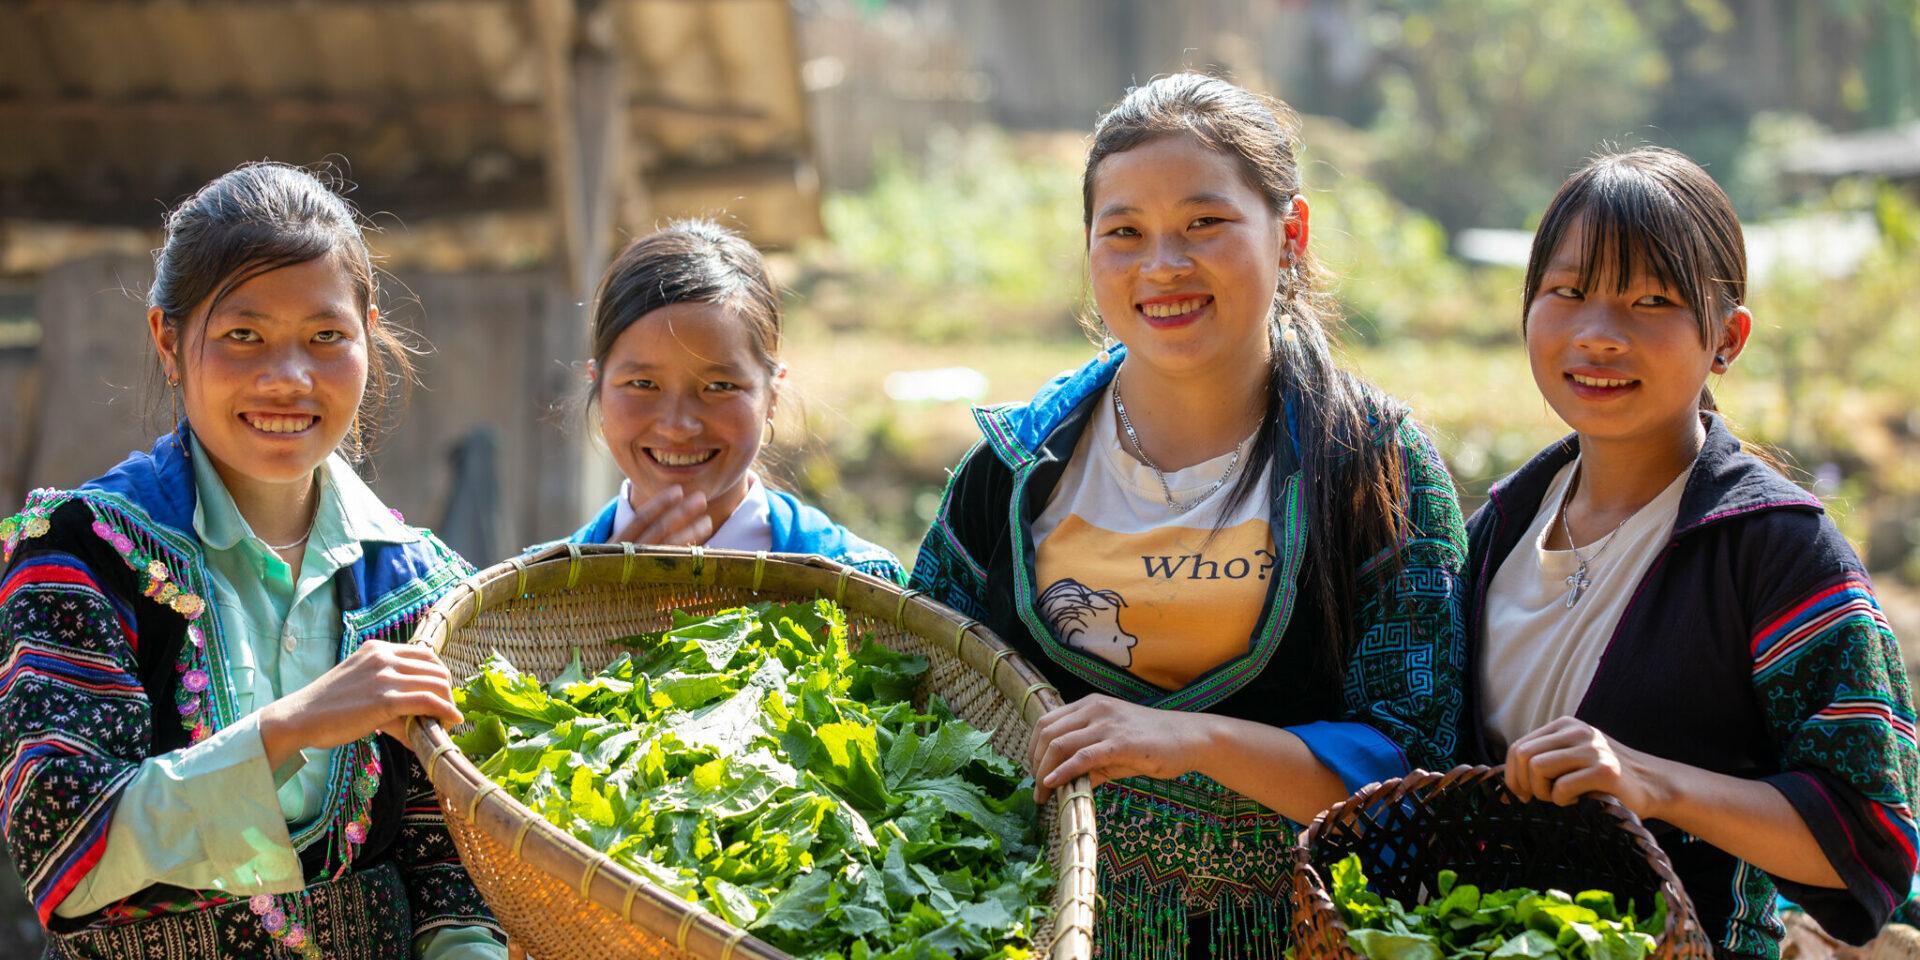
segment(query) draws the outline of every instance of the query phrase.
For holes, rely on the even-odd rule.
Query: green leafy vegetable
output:
[[[989,747],[990,736],[957,719],[936,696],[921,710],[910,699],[929,669],[925,660],[870,643],[853,650],[838,606],[820,601],[802,604],[757,604],[695,619],[677,613],[670,630],[624,641],[633,650],[590,677],[578,661],[544,686],[496,655],[455,694],[474,727],[456,743],[487,774],[542,817],[657,883],[796,956],[836,960],[1026,960],[1054,879],[1039,847],[1031,779]]]
[[[1645,920],[1637,920],[1631,903],[1622,911],[1610,892],[1590,890],[1571,897],[1559,890],[1508,889],[1484,894],[1476,885],[1460,883],[1454,870],[1440,870],[1428,901],[1409,909],[1393,898],[1383,898],[1369,889],[1359,856],[1351,854],[1334,864],[1330,872],[1332,898],[1349,930],[1349,944],[1372,960],[1641,960],[1652,952],[1666,923],[1667,906],[1663,896],[1656,895],[1655,912]]]

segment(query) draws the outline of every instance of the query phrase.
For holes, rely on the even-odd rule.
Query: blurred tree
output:
[[[1664,140],[1694,157],[1726,185],[1734,174],[1748,182],[1734,197],[1744,217],[1769,214],[1783,200],[1778,183],[1755,180],[1754,173],[1774,158],[1752,154],[1793,146],[1792,126],[1814,136],[1821,128],[1844,130],[1901,123],[1920,115],[1920,0],[1633,0],[1646,35],[1661,48],[1672,74],[1654,103],[1649,122]]]
[[[1667,62],[1626,0],[1381,0],[1383,41],[1382,106],[1371,127],[1383,145],[1377,175],[1399,196],[1429,211],[1449,232],[1471,226],[1523,226],[1539,211],[1565,174],[1604,140],[1634,136],[1668,77]]]

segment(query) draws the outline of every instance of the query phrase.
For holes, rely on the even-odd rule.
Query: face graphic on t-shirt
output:
[[[1070,578],[1063,578],[1050,585],[1039,597],[1040,612],[1065,644],[1124,668],[1132,666],[1132,649],[1139,639],[1121,626],[1120,615],[1127,602],[1113,590],[1095,590]]]

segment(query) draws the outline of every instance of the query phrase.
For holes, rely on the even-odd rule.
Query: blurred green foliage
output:
[[[1446,0],[1384,0],[1376,25],[1387,68],[1377,77],[1382,104],[1371,125],[1382,150],[1378,174],[1399,196],[1413,198],[1451,231],[1472,226],[1515,226],[1530,222],[1574,163],[1604,139],[1619,138],[1644,116],[1669,75],[1666,61],[1627,0],[1490,0],[1469,4]]]
[[[803,250],[809,268],[806,291],[827,322],[896,332],[939,343],[979,336],[1055,336],[1074,328],[1075,301],[1085,267],[1078,182],[1058,151],[1019,150],[1009,137],[989,127],[965,133],[945,131],[931,138],[925,157],[916,161],[893,149],[879,152],[873,184],[862,192],[831,194],[823,204],[823,217],[832,242]]]

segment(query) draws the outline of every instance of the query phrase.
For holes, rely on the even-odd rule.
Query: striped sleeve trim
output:
[[[1841,803],[1817,778],[1802,771],[1789,771],[1786,776],[1799,783],[1821,801],[1830,817],[1827,822],[1837,829],[1857,870],[1859,876],[1869,878],[1890,910],[1898,906],[1906,897],[1907,891],[1894,891],[1875,869],[1868,855],[1862,851],[1862,842],[1873,844],[1873,838],[1856,837],[1841,809]],[[1908,877],[1913,874],[1915,864],[1916,840],[1913,823],[1909,820],[1904,823],[1897,823],[1887,816],[1887,804],[1872,803],[1873,812],[1903,855]]]
[[[128,766],[107,783],[72,820],[75,826],[23,881],[42,926],[49,924],[55,910],[101,859],[105,852],[113,810],[122,792],[137,772],[138,766]],[[9,762],[6,773],[7,823],[14,823],[13,809],[26,787],[47,763],[63,757],[97,755],[96,746],[55,733],[45,737],[24,741]]]
[[[45,648],[28,640],[15,643],[4,664],[0,664],[0,697],[9,696],[16,684],[32,679],[37,679],[103,696],[145,699],[145,689],[111,657],[65,648]]]
[[[1869,585],[1862,579],[1850,576],[1814,593],[1761,627],[1751,642],[1753,677],[1761,678],[1787,664],[1814,644],[1822,635],[1836,624],[1854,617],[1867,617],[1878,630],[1890,633],[1891,629],[1877,603]]]
[[[100,586],[87,566],[77,558],[65,553],[45,553],[23,560],[0,584],[0,607],[7,603],[23,590],[44,589],[66,590],[81,589],[96,593],[107,600],[114,612],[123,639],[137,652],[137,634],[134,628],[135,619],[133,611],[120,597]]]
[[[1827,725],[1862,724],[1887,727],[1909,749],[1920,748],[1916,743],[1916,727],[1914,715],[1902,705],[1881,696],[1870,694],[1836,697],[1832,702],[1809,718],[1809,722]]]

